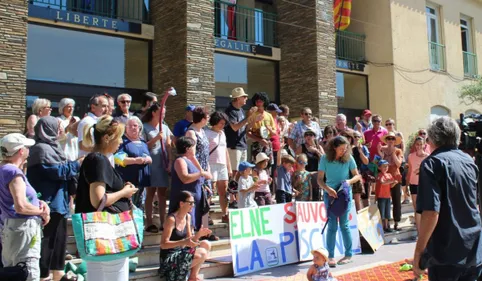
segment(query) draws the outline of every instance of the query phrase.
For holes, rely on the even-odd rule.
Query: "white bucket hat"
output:
[[[264,153],[262,152],[258,153],[256,156],[255,163],[258,164],[258,163],[263,161],[271,159]]]

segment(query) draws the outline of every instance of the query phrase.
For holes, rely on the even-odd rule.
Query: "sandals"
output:
[[[345,257],[343,258],[336,263],[339,265],[345,265],[353,262],[354,261],[350,258],[352,257]]]
[[[335,260],[334,259],[330,259],[328,262],[328,266],[331,268],[336,268],[337,264]]]
[[[158,230],[157,226],[153,225],[148,226],[145,230],[147,232],[153,233],[157,233],[159,232],[159,228]]]

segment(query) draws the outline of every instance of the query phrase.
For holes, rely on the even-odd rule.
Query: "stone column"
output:
[[[172,86],[176,88],[178,96],[168,98],[166,120],[171,125],[176,121],[183,118],[185,105],[190,104],[209,107],[210,110],[214,110],[215,99],[214,92],[215,88],[214,79],[214,3],[210,0],[157,0],[151,2],[151,17],[155,30],[153,46],[153,91],[159,94],[163,93],[168,87]]]
[[[319,118],[322,126],[332,124],[337,113],[336,84],[336,72],[335,39],[333,19],[333,0],[301,0],[297,1],[277,1],[278,25],[278,36],[281,50],[280,73],[280,94],[281,102],[290,106],[293,117],[299,117],[300,110],[304,107],[310,107],[315,115]]]
[[[11,0],[7,1],[0,1],[0,138],[6,134],[16,132],[23,132],[25,126],[26,92],[26,54],[27,32],[27,12],[28,14],[27,2],[23,0]]]

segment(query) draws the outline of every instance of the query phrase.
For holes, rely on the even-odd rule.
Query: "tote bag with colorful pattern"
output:
[[[121,213],[113,214],[101,211],[105,207],[106,196],[104,196],[97,211],[98,212],[73,214],[72,219],[72,224],[77,247],[79,254],[84,261],[110,261],[131,256],[135,254],[141,247],[143,239],[143,230],[144,226],[142,210],[135,208]]]

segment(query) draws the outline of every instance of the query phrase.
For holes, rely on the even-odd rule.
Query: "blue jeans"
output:
[[[340,217],[336,217],[331,214],[328,215],[327,244],[327,249],[329,253],[329,258],[334,258],[334,253],[336,241],[336,237],[338,228],[338,222],[341,231],[343,242],[345,249],[345,257],[352,257],[353,254],[352,249],[352,238],[349,226],[349,217],[351,206],[351,201],[348,208],[344,214]],[[324,191],[323,198],[324,196],[325,208],[328,210],[329,203],[330,201],[328,193]],[[350,198],[352,198],[352,195],[350,191]]]

